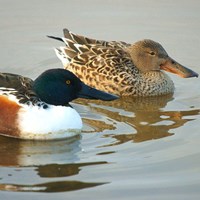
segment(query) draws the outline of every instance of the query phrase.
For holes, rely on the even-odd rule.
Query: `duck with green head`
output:
[[[19,75],[7,73],[0,73],[0,134],[5,136],[23,139],[46,140],[61,139],[73,136],[81,132],[82,122],[80,115],[70,106],[69,102],[77,98],[97,99],[109,101],[110,100],[114,100],[118,98],[117,96],[103,92],[86,85],[70,71],[62,69],[51,69],[42,73],[39,77],[34,80]]]

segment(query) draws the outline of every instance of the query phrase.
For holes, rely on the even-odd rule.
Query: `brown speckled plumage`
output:
[[[83,82],[95,88],[119,95],[124,96],[151,96],[162,95],[174,92],[174,84],[167,74],[160,70],[163,69],[178,74],[183,77],[190,77],[197,76],[196,73],[184,67],[169,57],[163,47],[158,43],[151,40],[144,40],[136,42],[132,45],[124,42],[118,42],[114,41],[108,42],[101,40],[90,39],[86,37],[74,34],[66,29],[64,29],[64,37],[61,38],[50,36],[49,37],[65,42],[66,46],[56,49],[56,54],[61,60],[64,66],[64,68],[69,70],[76,74]]]

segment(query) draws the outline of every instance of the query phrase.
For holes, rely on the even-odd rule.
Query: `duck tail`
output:
[[[65,43],[66,46],[57,48],[55,48],[55,52],[57,56],[61,61],[64,66],[64,68],[68,68],[67,67],[72,60],[73,59],[80,54],[89,51],[89,50],[93,44],[97,43],[97,41],[92,39],[87,38],[83,36],[79,35],[73,33],[67,29],[63,29],[64,37],[60,37],[52,36],[47,35],[48,38],[54,39]]]
[[[64,42],[62,38],[58,37],[52,36],[47,35],[48,38],[54,39],[59,41]]]
[[[64,67],[65,69],[71,61],[71,59],[66,53],[67,49],[64,47],[59,47],[61,48],[56,48],[54,49],[57,56],[61,61]]]
[[[96,44],[100,44],[103,42],[100,40],[98,40],[90,38],[80,35],[74,33],[65,28],[66,29],[63,29],[64,38],[68,39],[80,45],[91,45]]]

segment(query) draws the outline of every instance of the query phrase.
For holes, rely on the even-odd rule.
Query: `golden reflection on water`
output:
[[[124,143],[129,141],[138,142],[143,142],[148,140],[157,139],[173,135],[173,129],[183,126],[186,123],[194,119],[186,118],[184,117],[191,116],[196,116],[199,112],[199,110],[193,110],[191,111],[172,111],[164,112],[166,111],[154,112],[150,112],[146,113],[145,117],[141,118],[137,117],[143,114],[140,112],[136,113],[136,117],[134,117],[134,120],[128,119],[127,118],[127,122],[133,126],[137,131],[138,132],[133,134],[109,135],[104,135],[104,137],[111,137],[116,139],[117,141],[113,144],[111,145],[116,145]],[[171,122],[169,123],[163,124],[167,121]],[[162,118],[162,116],[164,116],[167,118]],[[160,112],[160,115],[156,115],[159,114]],[[142,119],[142,121],[139,120]],[[155,124],[158,123],[157,125]]]
[[[89,103],[85,100],[80,100],[76,103],[83,104],[88,104],[93,112],[96,112],[102,114],[107,117],[116,121],[125,123],[133,128],[133,132],[129,134],[124,133],[116,134],[104,134],[103,137],[111,137],[117,140],[116,142],[104,146],[109,146],[118,145],[129,141],[136,142],[143,142],[148,140],[157,139],[173,135],[173,130],[182,126],[186,123],[194,119],[196,115],[198,115],[200,111],[199,109],[181,111],[177,110],[173,111],[165,111],[164,108],[166,107],[167,103],[173,100],[171,94],[166,96],[155,97],[141,98],[132,98],[130,97],[122,98],[118,100],[110,102],[102,102],[102,101]],[[83,119],[85,123],[92,127],[96,127],[94,132],[101,132],[106,129],[109,130],[114,130],[117,128],[113,125],[109,124],[96,120],[87,119]],[[109,107],[121,109],[117,111],[111,109]],[[126,115],[126,110],[130,114]],[[193,119],[190,118],[194,115]],[[125,111],[124,115],[122,111]]]

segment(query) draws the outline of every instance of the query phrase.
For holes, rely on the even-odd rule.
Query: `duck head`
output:
[[[116,95],[113,95],[93,88],[86,85],[77,77],[74,74],[67,70],[63,69],[50,69],[41,74],[33,83],[33,89],[34,91],[38,96],[41,100],[49,104],[56,105],[61,105],[65,106],[66,105],[71,101],[77,98],[97,99],[109,101],[110,100],[114,100],[118,98]]]
[[[145,40],[139,41],[128,47],[128,52],[130,55],[132,59],[135,66],[142,72],[156,71],[163,70],[176,74],[184,78],[194,77],[198,77],[198,74],[190,69],[180,64],[170,57],[162,46],[158,43],[152,40],[146,39]]]

